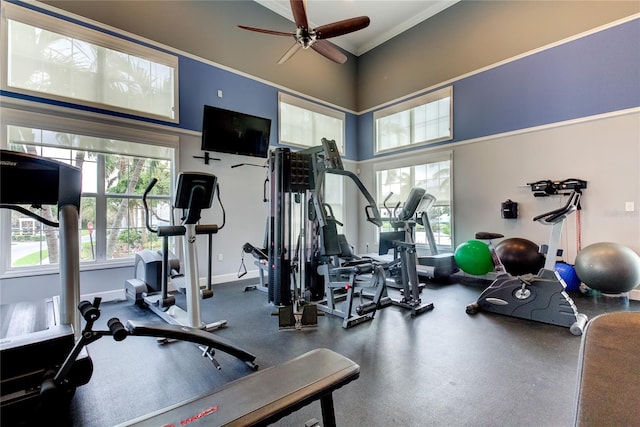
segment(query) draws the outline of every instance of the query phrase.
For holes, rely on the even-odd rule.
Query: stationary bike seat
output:
[[[499,233],[487,232],[476,232],[475,235],[475,239],[482,240],[490,240],[504,237],[504,235]]]

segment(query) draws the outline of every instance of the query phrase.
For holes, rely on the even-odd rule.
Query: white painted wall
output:
[[[202,156],[200,149],[200,136],[181,136],[180,143],[179,171],[197,171],[211,173],[217,176],[221,198],[226,214],[226,223],[223,229],[213,236],[212,265],[214,276],[223,274],[227,281],[236,277],[240,266],[243,243],[249,242],[258,247],[262,247],[269,203],[263,203],[263,185],[268,169],[254,166],[243,166],[234,168],[230,166],[242,163],[249,163],[257,165],[265,165],[267,159],[218,153],[210,153],[213,157],[220,158],[220,161],[211,161],[209,165],[205,165],[203,160],[193,158],[193,156]],[[212,208],[202,211],[201,223],[222,225],[222,211],[216,195]],[[205,277],[207,270],[207,236],[198,236],[197,246],[200,277]],[[255,269],[252,255],[246,254],[245,263],[248,270]],[[223,261],[218,261],[221,254]],[[213,282],[220,282],[219,278]]]
[[[542,245],[548,240],[550,229],[530,220],[534,216],[563,205],[564,197],[534,198],[526,183],[542,179],[580,178],[588,181],[588,187],[583,193],[581,218],[582,246],[601,241],[611,241],[626,245],[640,254],[640,111],[614,116],[597,118],[463,143],[444,149],[453,151],[453,164],[455,243],[459,244],[473,237],[475,231],[491,231],[503,233],[508,237],[524,237]],[[263,183],[267,173],[266,168],[246,166],[235,168],[229,166],[239,163],[263,164],[264,159],[220,154],[221,160],[205,165],[201,159],[194,159],[193,155],[201,155],[199,135],[181,135],[179,161],[180,169],[210,172],[218,176],[228,224],[213,239],[213,265],[214,283],[235,280],[240,265],[242,246],[245,242],[262,245],[269,204],[263,203]],[[377,251],[376,227],[365,220],[365,201],[353,184],[347,183],[345,190],[346,217],[343,231],[359,253]],[[0,302],[7,303],[28,299],[34,300],[59,293],[58,275],[44,275],[31,277],[2,279]],[[85,295],[103,292],[115,294],[123,288],[125,280],[133,275],[133,266],[113,269],[85,271],[81,275],[81,293]],[[566,252],[565,260],[573,262],[577,253],[576,238],[576,218],[573,214],[565,224],[561,246]],[[358,163],[344,162],[347,169],[357,173],[371,193],[375,187],[374,161]],[[507,197],[519,203],[519,220],[501,219],[500,205]],[[198,241],[200,278],[205,278],[207,239],[203,236]],[[222,215],[217,205],[211,210],[203,211],[202,223],[221,223]],[[404,156],[417,162],[441,149],[413,152]],[[251,278],[258,274],[251,255],[247,255],[244,262]],[[624,212],[625,202],[634,202],[636,211]]]

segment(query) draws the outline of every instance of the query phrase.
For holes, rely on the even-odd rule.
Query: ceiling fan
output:
[[[285,32],[270,30],[238,25],[242,29],[274,35],[287,36],[293,36],[295,42],[293,46],[285,52],[278,62],[278,64],[282,64],[292,57],[300,48],[306,49],[310,48],[327,58],[337,63],[342,64],[346,62],[347,58],[342,52],[326,39],[350,33],[365,28],[369,25],[370,21],[369,17],[363,16],[347,19],[324,25],[311,29],[310,30],[306,12],[306,0],[290,0],[291,7],[295,23],[297,27],[295,32]]]

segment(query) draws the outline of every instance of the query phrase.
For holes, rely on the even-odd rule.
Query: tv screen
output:
[[[271,120],[247,114],[206,105],[204,107],[201,150],[267,158],[268,152]]]

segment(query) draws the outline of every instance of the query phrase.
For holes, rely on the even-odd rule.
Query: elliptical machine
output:
[[[200,299],[210,298],[213,294],[211,286],[211,260],[209,255],[208,281],[205,288],[201,290],[199,282],[197,258],[195,242],[197,234],[208,234],[210,252],[212,236],[224,225],[196,225],[200,218],[201,210],[210,208],[217,189],[217,179],[215,175],[196,172],[183,172],[178,175],[174,207],[184,209],[184,215],[181,220],[181,225],[172,225],[152,227],[150,223],[150,213],[146,198],[157,182],[155,177],[146,189],[142,198],[145,211],[147,229],[162,238],[162,250],[160,254],[147,250],[136,253],[135,266],[136,277],[125,282],[125,292],[128,299],[136,304],[143,304],[168,323],[212,331],[226,326],[226,319],[207,324],[201,321],[200,306]],[[175,275],[179,270],[179,261],[171,257],[169,249],[169,238],[173,236],[184,236],[184,251],[185,275]],[[179,292],[184,292],[186,301],[186,310],[177,305],[175,295]],[[173,275],[172,282],[177,291],[169,291],[169,277]]]
[[[386,283],[387,287],[399,289],[401,294],[400,298],[390,297],[392,304],[412,311],[410,315],[414,316],[433,309],[434,305],[430,302],[423,302],[420,297],[423,286],[419,280],[417,265],[418,259],[414,235],[417,222],[414,217],[416,210],[423,200],[429,200],[429,205],[436,199],[422,188],[414,187],[411,191],[404,205],[400,210],[400,203],[398,203],[392,212],[386,203],[393,194],[392,192],[384,199],[383,204],[388,213],[388,220],[395,231],[380,232],[379,255],[385,255],[392,247],[393,251],[393,260],[383,265],[390,279]],[[432,247],[436,247],[434,241]]]
[[[526,275],[514,277],[507,273],[500,274],[492,284],[484,290],[476,302],[469,304],[466,308],[467,314],[475,314],[481,310],[570,328],[571,333],[575,335],[581,335],[588,320],[587,316],[578,312],[574,302],[565,291],[566,285],[562,279],[555,270],[556,254],[558,250],[564,221],[566,217],[577,209],[582,194],[574,190],[569,196],[568,200],[564,207],[536,216],[533,220],[552,227],[545,264],[536,275]],[[504,272],[504,268],[498,270]]]

